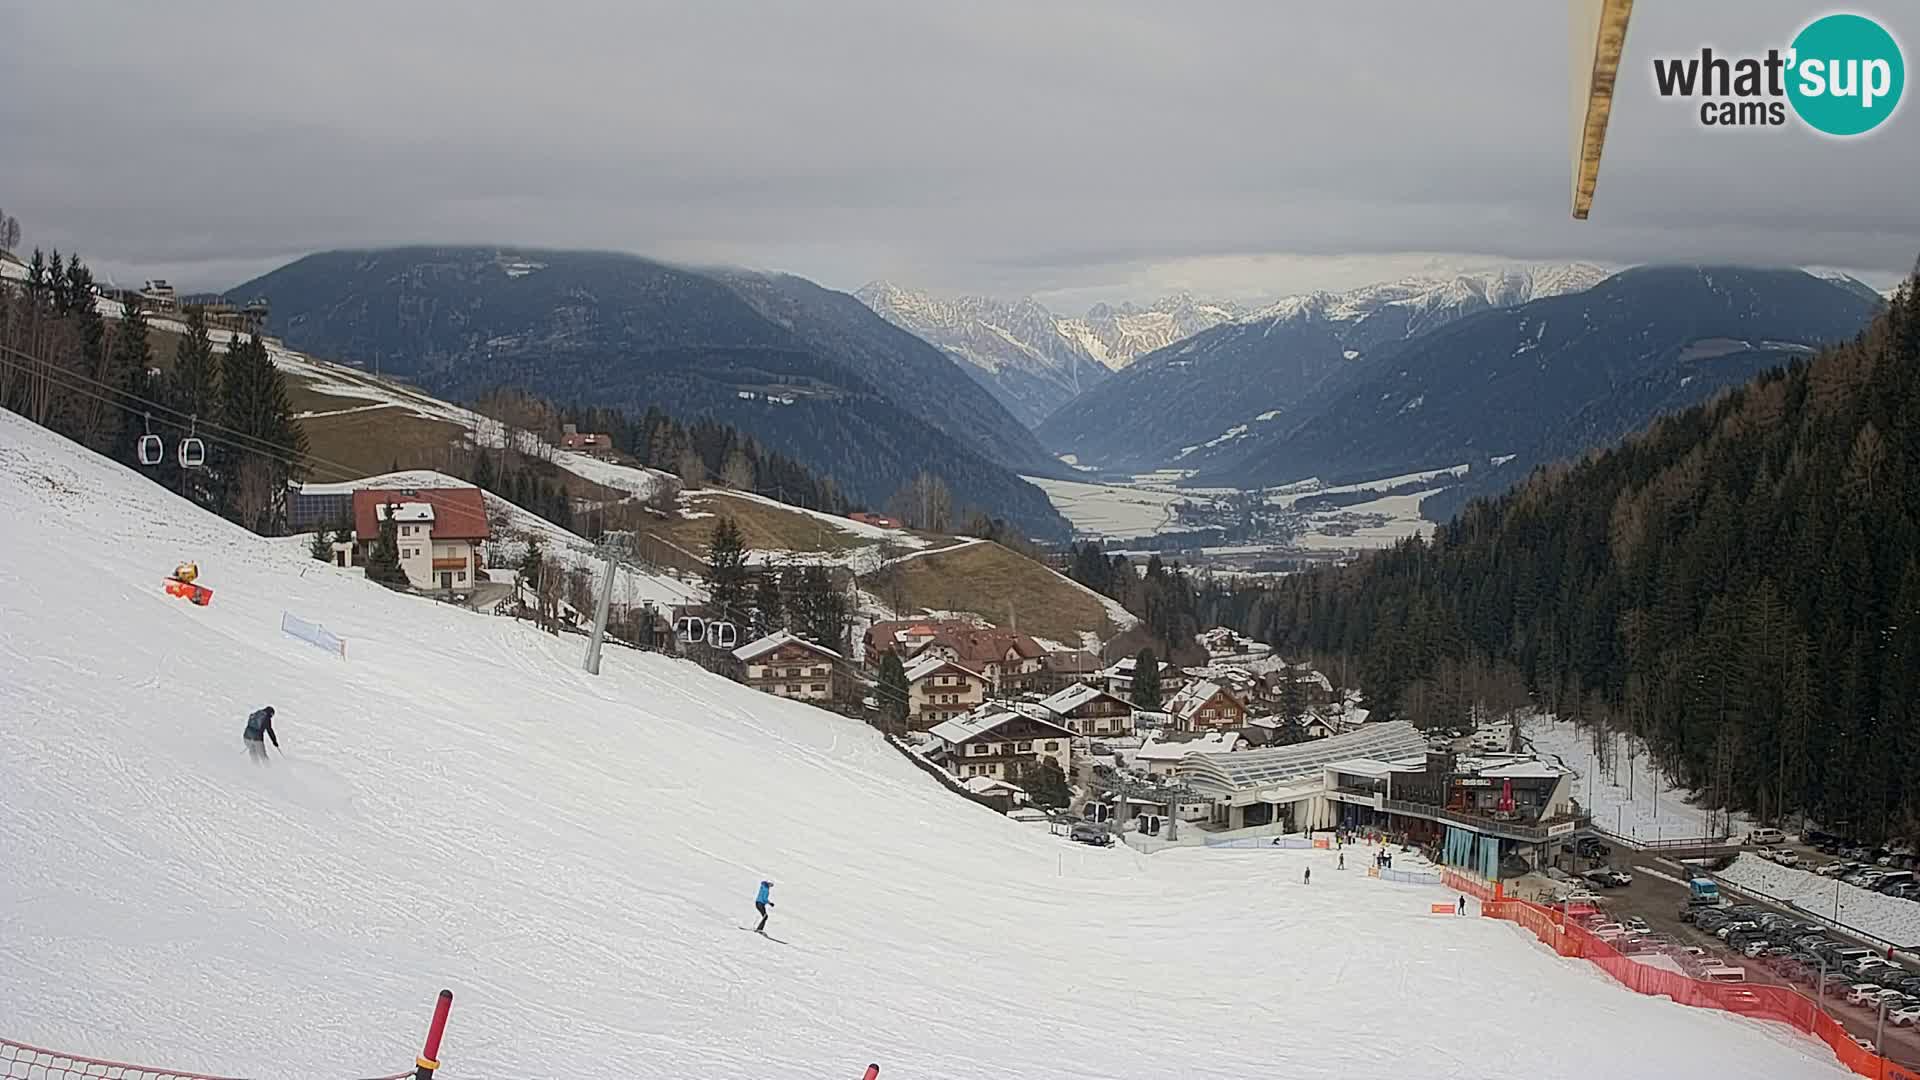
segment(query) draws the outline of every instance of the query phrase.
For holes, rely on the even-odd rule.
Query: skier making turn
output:
[[[774,905],[770,898],[770,891],[773,886],[771,881],[763,880],[759,884],[755,902],[755,906],[760,916],[759,924],[755,928],[755,932],[764,933],[770,909]]]
[[[271,724],[276,711],[270,705],[253,713],[248,717],[246,727],[243,735],[250,757],[257,762],[265,763],[268,759],[264,740],[271,739],[275,748],[279,748],[277,736]]]

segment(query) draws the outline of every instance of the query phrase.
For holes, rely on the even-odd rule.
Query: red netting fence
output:
[[[1564,922],[1558,912],[1524,900],[1502,899],[1482,903],[1482,914],[1520,924],[1562,956],[1586,959],[1628,988],[1643,994],[1669,997],[1677,1003],[1732,1012],[1751,1017],[1788,1024],[1827,1043],[1841,1063],[1859,1075],[1886,1080],[1920,1080],[1920,1073],[1857,1045],[1843,1024],[1805,995],[1790,988],[1774,985],[1714,982],[1638,962],[1577,924]]]

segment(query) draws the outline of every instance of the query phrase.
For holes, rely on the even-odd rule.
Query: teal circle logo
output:
[[[1792,69],[1787,88],[1788,98],[1802,120],[1817,131],[1834,136],[1854,136],[1873,130],[1895,111],[1904,89],[1904,65],[1899,46],[1890,33],[1874,20],[1855,14],[1832,14],[1816,20],[1801,30],[1792,42]]]

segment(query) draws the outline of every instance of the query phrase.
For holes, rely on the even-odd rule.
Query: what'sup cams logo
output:
[[[1867,134],[1882,125],[1897,109],[1904,87],[1904,63],[1898,43],[1886,29],[1870,18],[1854,14],[1831,14],[1815,20],[1800,30],[1786,50],[1769,49],[1764,57],[1726,57],[1704,47],[1697,57],[1657,58],[1653,61],[1655,87],[1662,98],[1699,99],[1699,123],[1709,127],[1785,126],[1789,110],[1811,129],[1830,136],[1846,137]]]

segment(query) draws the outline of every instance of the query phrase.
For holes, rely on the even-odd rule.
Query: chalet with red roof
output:
[[[484,546],[490,531],[481,491],[476,487],[425,489],[359,489],[353,493],[356,559],[364,565],[379,537],[381,524],[390,519],[395,523],[400,565],[414,589],[454,591],[469,589],[482,577]]]

